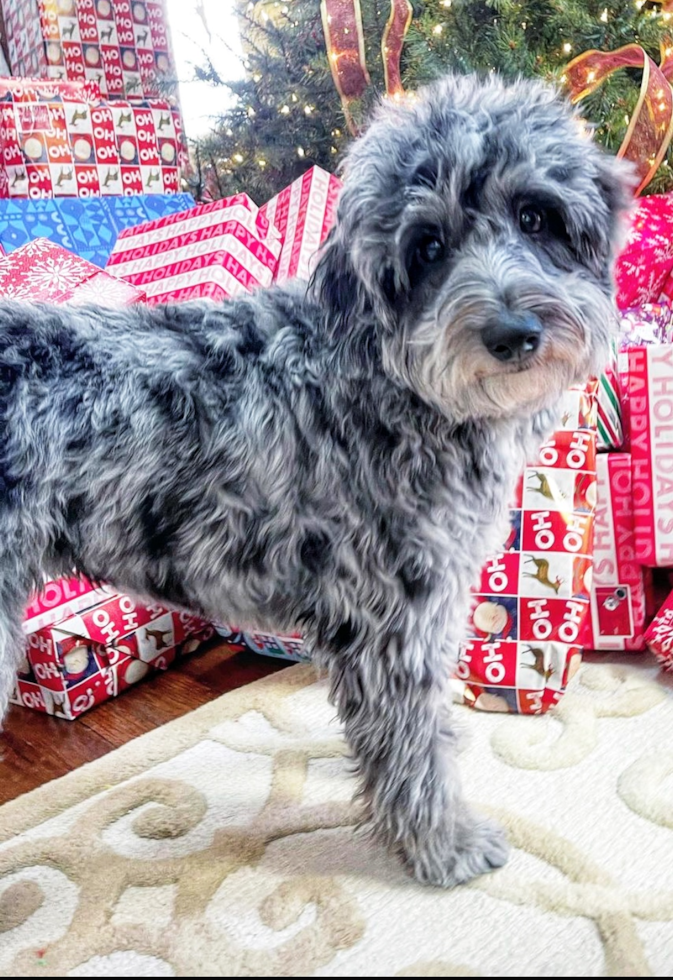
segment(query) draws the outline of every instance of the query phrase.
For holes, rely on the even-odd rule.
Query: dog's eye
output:
[[[525,234],[530,235],[540,233],[546,226],[546,216],[543,210],[534,206],[523,206],[519,212],[519,224],[521,229]]]
[[[444,256],[445,250],[443,242],[437,237],[433,235],[428,235],[420,241],[417,247],[416,252],[419,259],[423,264],[428,265],[433,264],[441,260]]]

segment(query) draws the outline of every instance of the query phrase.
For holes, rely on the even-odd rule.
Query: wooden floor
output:
[[[289,666],[286,661],[245,653],[236,653],[219,643],[183,661],[177,666],[164,672],[158,672],[116,698],[101,704],[74,721],[59,719],[23,707],[11,706],[0,738],[0,804],[106,754],[129,740],[183,715],[222,694]]]

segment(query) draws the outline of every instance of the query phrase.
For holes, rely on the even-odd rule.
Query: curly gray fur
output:
[[[626,171],[591,144],[569,107],[543,84],[449,78],[426,90],[413,105],[386,105],[350,154],[337,220],[308,289],[298,284],[216,306],[207,302],[117,311],[0,303],[0,548],[0,717],[8,699],[22,647],[21,611],[44,571],[54,576],[74,568],[130,591],[240,624],[276,630],[301,629],[317,661],[329,671],[331,690],[355,758],[373,826],[422,881],[450,886],[505,862],[507,846],[498,828],[471,813],[461,797],[447,685],[465,623],[469,590],[486,555],[498,548],[505,512],[521,462],[546,436],[553,406],[566,387],[602,366],[612,322],[612,257],[621,217],[630,200]],[[532,354],[504,361],[487,349],[485,336],[506,315],[536,323],[540,344]]]

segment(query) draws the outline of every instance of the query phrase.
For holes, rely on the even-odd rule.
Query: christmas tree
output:
[[[221,197],[245,190],[259,201],[267,199],[315,163],[333,171],[346,145],[364,122],[373,105],[385,92],[393,38],[385,35],[392,8],[410,14],[400,41],[401,82],[410,91],[449,70],[461,72],[497,72],[505,77],[536,76],[564,85],[567,62],[591,48],[609,53],[627,44],[638,44],[657,65],[664,51],[673,56],[673,16],[665,3],[648,0],[538,0],[420,0],[402,5],[383,0],[362,0],[349,6],[357,13],[360,46],[358,58],[362,90],[342,99],[331,70],[341,55],[330,43],[331,4],[316,0],[261,0],[239,4],[239,18],[246,57],[244,78],[228,85],[235,99],[210,136],[197,144],[195,191]],[[629,67],[612,74],[581,103],[584,116],[594,125],[597,139],[613,152],[619,148],[638,102],[643,71]],[[673,183],[673,156],[667,155],[647,191],[667,190]],[[214,84],[223,84],[208,61],[197,73]]]

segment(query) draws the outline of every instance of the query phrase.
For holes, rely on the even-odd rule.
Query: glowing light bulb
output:
[[[599,19],[600,19],[601,22],[606,23],[608,22],[608,10],[609,9],[605,8],[604,9]]]
[[[595,80],[596,76],[596,72],[592,70],[588,72],[587,76],[587,80],[590,84],[591,83]]]
[[[290,113],[290,107],[286,104],[281,107],[280,112],[281,114],[286,115]]]
[[[236,153],[235,155],[234,153],[233,159],[238,163],[242,163],[243,161],[243,157],[240,153]]]
[[[443,30],[443,26],[442,24],[438,24],[433,27],[433,33],[438,36],[442,34]]]
[[[304,147],[299,146],[298,148],[297,146],[297,154],[300,158],[304,158],[305,156],[305,152],[303,148]]]
[[[563,51],[565,54],[569,54],[572,50],[572,44],[566,41],[563,45]]]
[[[314,108],[312,105],[305,105],[304,107],[304,111],[306,115],[310,115],[312,112]]]
[[[291,97],[291,101],[293,102],[297,102],[298,100],[298,96],[294,93],[292,93]]]

